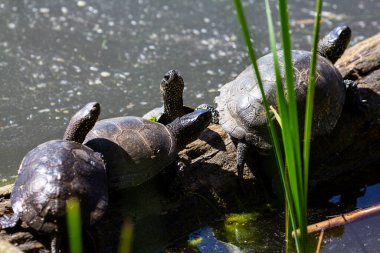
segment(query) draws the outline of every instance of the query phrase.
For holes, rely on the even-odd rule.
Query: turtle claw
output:
[[[11,228],[16,226],[19,220],[19,219],[18,215],[14,214],[12,215],[5,215],[0,218],[0,229],[2,229]]]
[[[362,100],[359,87],[358,87],[357,83],[351,80],[346,79],[345,81],[344,79],[344,83],[346,87],[346,100],[345,105],[346,105],[358,112],[362,112],[366,111],[368,105],[367,105],[365,100]]]
[[[194,109],[196,110],[201,109],[205,109],[210,111],[212,115],[211,123],[215,124],[219,124],[219,113],[216,109],[216,108],[208,104],[202,104],[198,106]]]

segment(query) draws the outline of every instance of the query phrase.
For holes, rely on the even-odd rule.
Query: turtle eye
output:
[[[163,79],[166,81],[168,81],[170,78],[170,74],[166,74]]]

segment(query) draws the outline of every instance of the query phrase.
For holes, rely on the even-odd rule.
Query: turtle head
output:
[[[83,142],[88,132],[92,129],[96,122],[100,113],[100,104],[96,102],[92,102],[87,104],[80,110],[73,115],[68,125],[63,138],[65,140],[75,141],[81,143]]]
[[[182,77],[178,71],[176,70],[171,70],[166,73],[164,77],[161,81],[160,87],[160,91],[163,96],[169,95],[182,96],[184,88],[184,82]]]
[[[166,119],[167,117],[167,122],[172,122],[176,118],[184,114],[183,107],[183,98],[184,82],[182,77],[177,70],[169,70],[165,75],[161,82],[160,87],[160,92],[163,98],[164,108],[164,112]]]
[[[210,110],[200,109],[193,112],[186,114],[181,117],[176,118],[173,122],[167,125],[167,128],[171,130],[177,140],[177,145],[178,151],[182,149],[188,144],[198,138],[203,131],[208,126],[212,118],[212,114]]]
[[[322,56],[328,59],[333,63],[334,63],[339,59],[346,49],[350,41],[351,37],[351,30],[348,26],[344,25],[335,28],[319,41],[318,48],[318,53]]]

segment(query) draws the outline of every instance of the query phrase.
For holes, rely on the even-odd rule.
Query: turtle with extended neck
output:
[[[63,140],[53,140],[43,143],[27,153],[20,166],[15,184],[11,194],[11,203],[14,214],[10,216],[4,216],[0,218],[0,228],[14,227],[20,219],[32,228],[40,232],[52,234],[51,247],[51,253],[59,253],[60,240],[66,228],[66,201],[73,196],[80,200],[83,226],[90,228],[98,222],[104,214],[108,204],[108,194],[106,180],[105,164],[100,154],[81,144],[89,130],[94,126],[100,112],[100,106],[96,102],[88,104],[75,114],[68,125]]]
[[[232,81],[224,85],[220,90],[220,95],[216,97],[217,107],[220,114],[220,123],[225,131],[229,134],[237,145],[237,165],[238,177],[242,183],[243,170],[248,148],[252,146],[260,152],[268,152],[272,147],[267,127],[267,121],[260,91],[252,66],[249,66]],[[346,26],[339,26],[334,29],[318,42],[317,77],[315,90],[312,136],[314,137],[330,133],[335,126],[340,116],[344,103],[359,100],[358,90],[351,80],[344,80],[338,70],[333,64],[344,52],[350,40],[351,34],[350,28]],[[297,105],[299,113],[300,130],[303,130],[304,115],[311,53],[306,51],[293,50],[292,54]],[[272,53],[262,57],[257,61],[262,78],[266,96],[269,104],[277,109],[274,66]],[[279,61],[283,80],[284,78],[284,60],[282,51],[279,51]],[[347,97],[347,93],[352,94]]]
[[[202,109],[210,110],[212,114],[212,123],[218,123],[218,113],[215,108],[210,105],[206,104],[202,104],[198,106],[194,109],[184,105],[183,101],[184,81],[180,73],[176,70],[169,70],[165,75],[160,84],[160,92],[162,96],[163,100],[163,106],[154,109],[143,115],[143,118],[158,122],[166,125],[171,122],[178,117],[182,116],[195,110]]]
[[[102,153],[106,162],[109,190],[119,190],[139,185],[150,179],[172,163],[176,159],[178,152],[182,149],[189,143],[196,139],[208,125],[211,119],[211,111],[200,109],[177,118],[169,124],[165,125],[138,117],[130,116],[106,119],[97,122],[94,127],[87,136],[84,143],[96,151]]]

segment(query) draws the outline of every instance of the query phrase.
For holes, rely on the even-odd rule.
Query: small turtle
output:
[[[165,75],[160,84],[160,92],[163,98],[164,103],[162,107],[156,108],[143,115],[143,118],[158,122],[166,125],[171,122],[178,117],[179,117],[198,109],[206,109],[212,111],[212,118],[211,122],[217,125],[218,121],[218,113],[215,108],[210,105],[203,104],[194,109],[183,105],[183,98],[184,82],[182,77],[177,70],[169,70]]]
[[[224,85],[220,90],[220,96],[216,97],[217,107],[220,114],[220,123],[225,130],[237,144],[237,164],[238,176],[242,183],[245,157],[249,146],[254,146],[257,150],[266,152],[272,148],[266,121],[266,116],[259,87],[252,66],[248,66],[236,79]],[[350,28],[346,26],[339,26],[332,31],[319,41],[317,65],[317,78],[315,92],[312,136],[329,134],[335,126],[340,115],[347,96],[345,90],[355,90],[355,86],[350,81],[345,84],[341,75],[338,70],[333,64],[344,52],[350,40],[351,34]],[[294,73],[297,104],[299,113],[300,130],[303,128],[310,60],[311,56],[310,52],[297,50],[292,50],[292,56],[294,67]],[[262,57],[257,61],[262,78],[265,92],[268,102],[276,108],[276,91],[274,67],[272,53]],[[279,51],[279,59],[283,80],[284,76],[283,52]]]
[[[86,105],[72,117],[62,140],[53,140],[43,143],[27,153],[21,163],[15,184],[11,194],[11,203],[14,214],[9,217],[4,215],[0,220],[1,228],[14,227],[20,219],[32,228],[40,232],[52,234],[51,247],[51,252],[55,253],[59,252],[60,240],[62,235],[66,228],[66,200],[72,197],[76,197],[80,200],[83,224],[88,228],[101,219],[108,205],[108,194],[107,190],[105,164],[100,154],[81,144],[89,130],[94,126],[100,112],[100,107],[98,103],[94,102]]]
[[[201,109],[177,118],[171,124],[165,125],[138,117],[130,116],[106,119],[96,123],[94,127],[87,136],[84,143],[96,151],[102,153],[106,162],[109,190],[118,190],[139,185],[156,175],[175,160],[179,151],[189,143],[196,139],[208,125],[211,119],[211,111]]]

